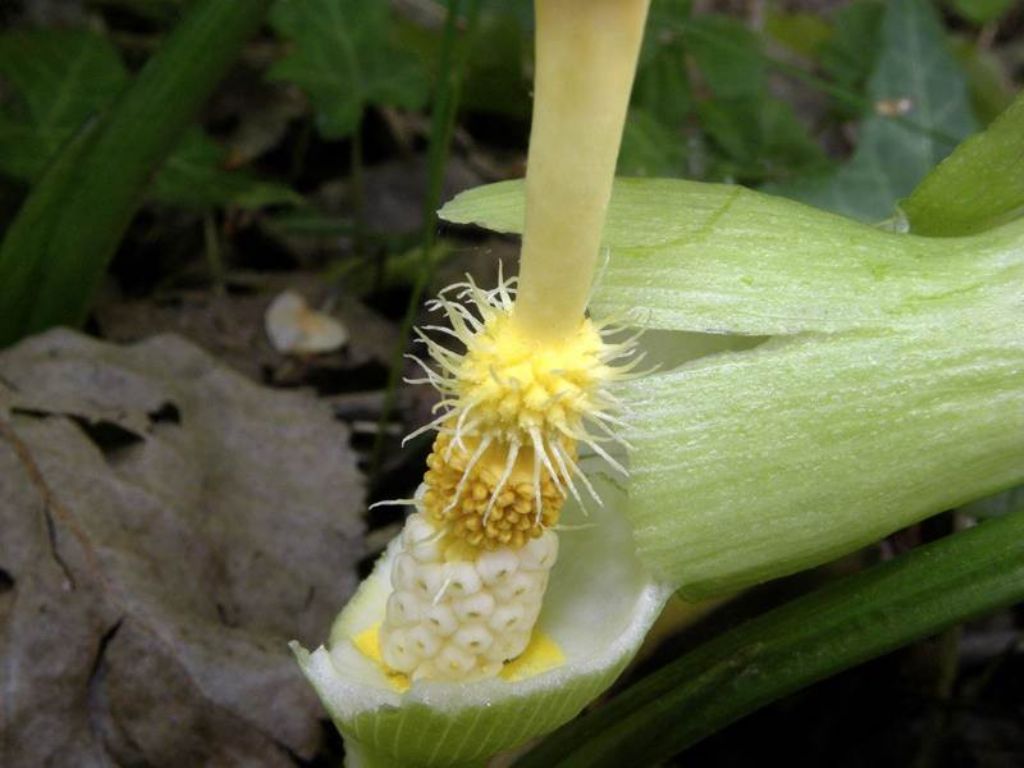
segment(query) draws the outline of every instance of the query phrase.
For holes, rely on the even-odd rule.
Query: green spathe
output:
[[[624,395],[634,414],[630,516],[644,561],[693,597],[729,591],[828,561],[930,515],[1015,484],[1024,479],[1024,336],[1017,327],[954,318],[949,327],[927,335],[893,332],[844,334],[836,338],[804,337],[701,360],[667,374],[648,377],[629,385]]]
[[[985,237],[933,239],[885,231],[782,198],[761,194],[741,187],[664,179],[617,179],[602,239],[608,258],[595,287],[591,306],[597,314],[627,318],[628,324],[643,328],[748,335],[776,335],[899,327],[944,321],[940,314],[954,304],[967,307],[993,290],[1015,293],[1024,261],[1015,232],[994,232]],[[477,188],[459,195],[440,210],[440,217],[455,223],[473,223],[499,232],[516,233],[522,231],[522,183],[514,180]]]
[[[603,238],[609,258],[593,299],[596,312],[625,316],[630,324],[651,329],[772,336],[776,339],[755,349],[712,356],[623,385],[620,392],[631,412],[629,514],[641,559],[660,576],[693,597],[727,592],[824,562],[937,512],[1024,481],[1024,332],[1021,321],[1024,274],[1024,220],[976,236],[938,239],[887,232],[785,200],[737,188],[668,180],[619,180],[615,189]],[[440,212],[446,218],[513,232],[520,228],[521,193],[515,181],[463,193]]]
[[[512,683],[499,678],[469,683],[418,682],[402,695],[389,686],[380,667],[357,651],[349,639],[381,621],[390,588],[388,579],[394,544],[336,621],[329,645],[311,653],[293,644],[299,662],[346,739],[347,748],[361,766],[453,766],[482,764],[489,756],[546,733],[570,719],[613,682],[634,655],[672,590],[652,580],[636,555],[624,511],[625,493],[598,479],[605,504],[584,518],[576,508],[566,510],[566,519],[582,527],[562,531],[559,560],[554,568],[538,627],[558,643],[566,657],[564,666]]]

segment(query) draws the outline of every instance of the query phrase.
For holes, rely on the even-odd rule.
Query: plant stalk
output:
[[[536,0],[536,53],[535,96],[526,179],[526,210],[518,293],[514,315],[524,334],[540,340],[557,340],[574,332],[583,318],[599,256],[601,237],[650,0]]]

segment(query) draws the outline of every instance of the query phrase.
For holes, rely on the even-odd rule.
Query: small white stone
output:
[[[457,618],[460,622],[469,622],[479,620],[485,620],[491,616],[495,607],[495,599],[489,592],[479,592],[471,596],[454,602],[453,609]]]
[[[514,632],[521,629],[524,623],[525,611],[522,605],[514,603],[510,604],[497,606],[487,625],[499,636]]]
[[[445,604],[441,603],[436,605],[430,604],[421,611],[421,621],[431,628],[434,633],[441,637],[448,637],[458,629],[460,623],[451,607]]]
[[[444,580],[447,585],[447,594],[455,598],[462,598],[479,592],[481,585],[481,579],[476,569],[470,562],[454,562],[445,564],[445,573]]]
[[[483,626],[479,624],[470,624],[459,628],[450,641],[465,651],[477,656],[487,651],[493,643],[494,639],[491,633]]]
[[[314,354],[336,350],[345,344],[349,337],[348,330],[336,319],[325,313],[312,309],[301,295],[292,290],[286,290],[278,295],[269,305],[264,316],[265,331],[275,349],[281,353]]]
[[[394,592],[389,596],[386,607],[386,621],[392,626],[405,626],[417,622],[420,617],[420,602],[411,592],[399,590]]]
[[[478,558],[476,564],[476,569],[483,583],[488,586],[502,583],[515,573],[518,567],[519,559],[514,552],[508,549],[499,549],[481,554]]]

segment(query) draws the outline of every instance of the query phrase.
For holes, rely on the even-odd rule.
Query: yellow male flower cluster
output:
[[[442,392],[441,415],[413,435],[435,428],[439,434],[428,462],[424,505],[436,522],[449,524],[450,532],[474,547],[522,546],[526,539],[538,537],[542,529],[554,525],[568,492],[579,498],[577,479],[598,499],[577,463],[577,447],[581,442],[624,473],[624,469],[601,444],[609,440],[621,441],[614,429],[623,424],[615,414],[620,407],[608,386],[628,373],[635,363],[617,367],[614,363],[632,353],[632,339],[615,344],[606,341],[599,326],[584,318],[574,334],[554,340],[538,339],[521,330],[513,311],[514,280],[504,281],[499,277],[499,287],[488,292],[470,281],[449,287],[429,308],[445,311],[449,326],[427,326],[418,336],[427,347],[435,367],[423,363],[427,382]],[[423,332],[431,330],[452,336],[465,350],[460,353],[437,343]]]
[[[633,340],[609,341],[615,330],[582,318],[576,333],[557,339],[538,339],[519,328],[514,311],[514,280],[501,280],[495,290],[483,290],[471,280],[448,287],[428,308],[444,313],[449,324],[419,329],[418,338],[428,348],[430,363],[415,358],[426,374],[420,382],[432,384],[441,394],[438,417],[409,436],[438,431],[422,484],[392,579],[393,592],[380,637],[382,659],[394,670],[416,679],[466,679],[492,675],[526,648],[557,551],[553,530],[569,494],[582,501],[578,483],[600,504],[600,499],[577,463],[580,444],[625,473],[625,469],[602,444],[622,441],[617,434],[619,404],[608,387],[629,374],[639,359],[620,362],[633,355]],[[451,349],[430,337],[429,332],[452,337],[461,349]]]

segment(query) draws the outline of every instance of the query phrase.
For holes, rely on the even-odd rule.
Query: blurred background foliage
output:
[[[1024,66],[1024,8],[1010,0],[857,0],[850,2],[654,0],[620,161],[620,173],[742,183],[872,222],[887,220],[923,176],[965,136],[990,122],[1011,101]],[[262,33],[247,42],[211,100],[149,173],[141,210],[121,243],[114,273],[122,288],[138,291],[210,269],[195,255],[216,246],[216,262],[222,266],[308,262],[357,292],[414,281],[419,259],[409,251],[420,235],[419,220],[379,199],[379,171],[395,161],[421,158],[431,138],[430,108],[439,99],[438,74],[443,51],[445,5],[429,0],[366,3],[355,0],[276,0],[267,13]],[[17,0],[0,10],[0,223],[10,223],[29,189],[79,131],[112,110],[140,68],[194,3],[182,0]],[[449,189],[521,174],[529,126],[532,4],[481,0],[478,11],[460,20],[465,53]],[[423,196],[424,170],[398,174],[410,197]],[[101,273],[109,255],[96,254]]]

